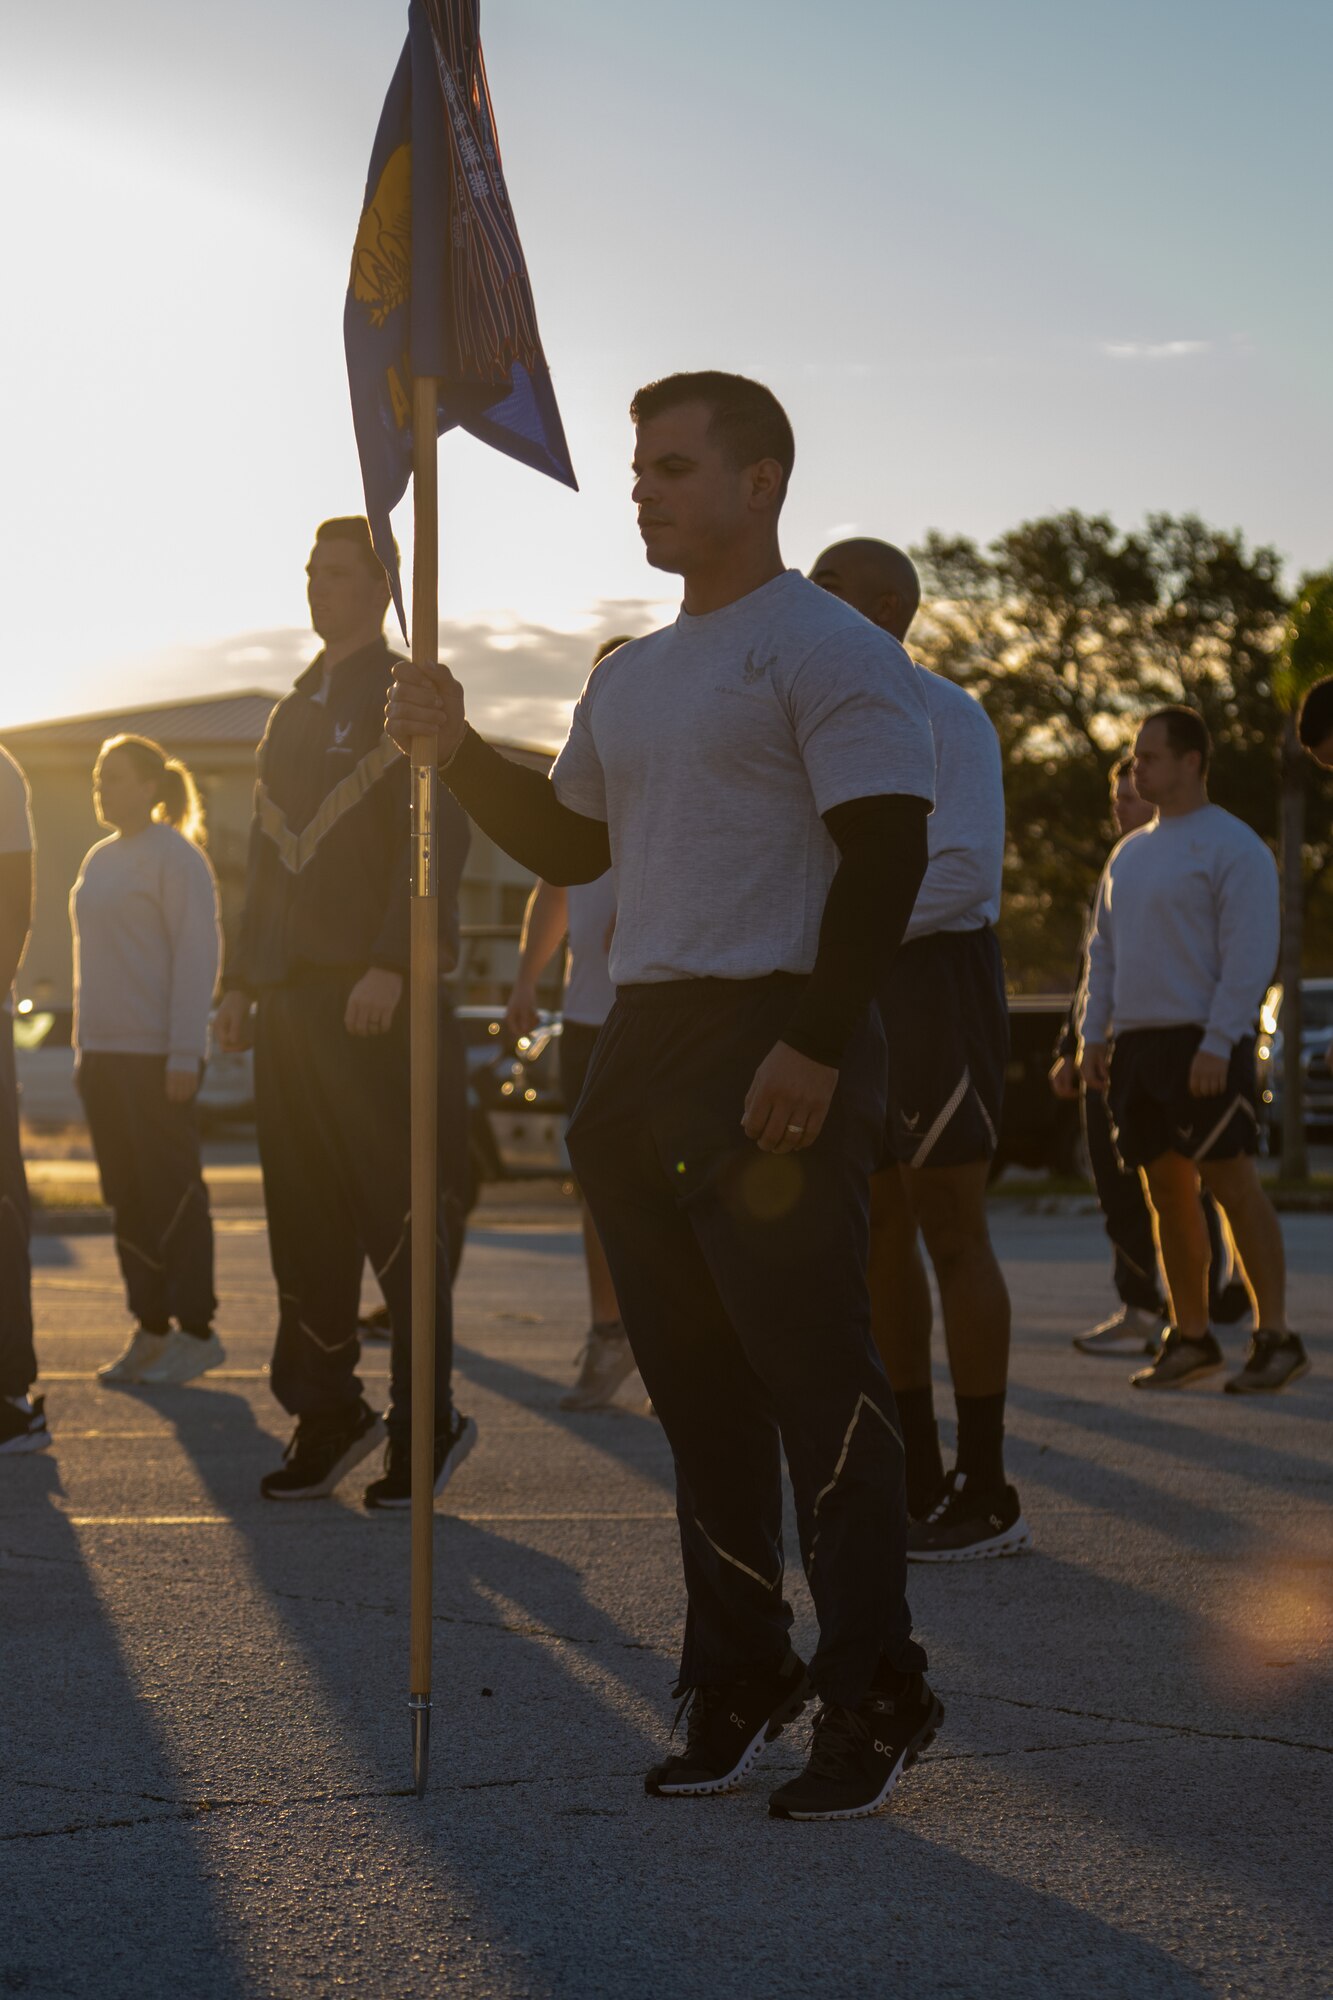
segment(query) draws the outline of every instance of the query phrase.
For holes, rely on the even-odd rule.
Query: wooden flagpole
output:
[[[432,1674],[437,1184],[438,942],[436,835],[437,737],[425,734],[411,740],[411,777],[413,870],[410,947],[411,1227],[411,1544],[409,1705],[411,1710],[413,1779],[418,1797],[425,1793],[428,1775]],[[410,652],[415,663],[434,664],[438,651],[438,583],[437,380],[421,376],[414,381],[413,436],[414,553]]]

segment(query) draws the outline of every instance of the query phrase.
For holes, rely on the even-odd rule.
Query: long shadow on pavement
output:
[[[229,1953],[192,1808],[182,1807],[171,1748],[140,1678],[132,1671],[75,1529],[64,1513],[57,1451],[3,1463],[6,1518],[0,1532],[0,1629],[5,1637],[0,1763],[4,1773],[0,1844],[5,1916],[0,1931],[0,1992],[94,2000],[143,2000],[144,1995],[188,1993],[200,2000],[241,2000],[248,1988]]]
[[[433,1728],[434,1784],[428,1809],[408,1798],[407,1623],[408,1517],[372,1515],[337,1501],[278,1507],[257,1497],[257,1478],[273,1463],[273,1447],[246,1398],[214,1388],[152,1397],[191,1457],[212,1505],[232,1522],[256,1585],[300,1657],[276,1676],[275,1708],[289,1695],[306,1719],[312,1707],[301,1681],[316,1683],[321,1723],[332,1742],[291,1753],[290,1731],[274,1729],[283,1759],[252,1774],[256,1803],[295,1806],[353,1799],[381,1814],[375,1839],[391,1828],[405,1873],[443,1902],[438,1922],[451,1922],[455,1902],[478,1904],[503,1932],[507,1918],[493,1880],[477,1878],[468,1844],[437,1828],[431,1814],[442,1799],[524,1791],[538,1803],[518,1821],[541,1826],[551,1786],[605,1784],[608,1767],[619,1784],[636,1784],[658,1746],[657,1719],[672,1667],[665,1649],[591,1603],[574,1563],[485,1526],[438,1514],[436,1602],[438,1700]],[[229,1606],[230,1621],[244,1623],[244,1602]],[[675,1539],[674,1520],[652,1529]],[[564,1524],[544,1532],[565,1536],[578,1531]]]
[[[1328,1462],[1292,1450],[1284,1444],[1261,1441],[1239,1427],[1255,1409],[1254,1401],[1226,1397],[1225,1406],[1236,1414],[1236,1431],[1226,1435],[1170,1418],[1159,1399],[1146,1408],[1140,1391],[1138,1409],[1127,1409],[1121,1401],[1097,1401],[1056,1389],[1049,1390],[1010,1380],[1007,1401],[1039,1417],[1070,1424],[1104,1436],[1119,1431],[1133,1446],[1198,1465],[1211,1472],[1223,1472],[1264,1485],[1271,1479],[1276,1487],[1300,1477],[1326,1483],[1333,1475]],[[1276,1401],[1263,1403],[1264,1418],[1285,1408],[1287,1414],[1301,1414],[1293,1397],[1284,1404]]]
[[[360,1989],[416,1997],[475,1977],[505,1996],[616,1996],[642,1989],[666,1995],[751,1996],[887,1990],[911,1964],[911,1991],[928,1995],[1066,1993],[1068,1966],[1084,1967],[1106,1992],[1197,1995],[1206,1989],[1162,1951],[1094,1915],[935,1843],[929,1835],[930,1762],[904,1788],[912,1822],[889,1818],[861,1828],[784,1828],[764,1816],[765,1772],[734,1797],[695,1805],[645,1800],[640,1773],[660,1747],[661,1687],[670,1670],[647,1620],[613,1619],[590,1602],[576,1563],[474,1523],[440,1517],[435,1780],[425,1802],[405,1797],[406,1526],[335,1504],[278,1511],[253,1497],[272,1447],[243,1398],[216,1391],[162,1401],[216,1506],[234,1521],[255,1575],[341,1728],[339,1791],[360,1794],[360,1829],[341,1822],[325,1834],[327,1866],[366,1842],[401,1883],[395,1903],[377,1908],[368,1942],[355,1898],[325,1922],[325,1978],[331,1986],[355,1940]],[[256,1788],[281,1805],[284,1772],[256,1771]],[[281,1964],[292,1994],[319,1990],[294,1962]]]
[[[564,1386],[552,1384],[549,1377],[511,1361],[505,1361],[462,1343],[455,1347],[455,1370],[465,1371],[469,1380],[484,1390],[539,1412],[543,1419],[578,1440],[580,1444],[618,1459],[626,1468],[654,1480],[674,1499],[674,1475],[669,1448],[657,1420],[623,1408],[588,1412],[570,1412],[560,1409],[558,1400]]]

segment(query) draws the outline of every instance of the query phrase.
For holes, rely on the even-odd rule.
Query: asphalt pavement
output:
[[[1285,1216],[1296,1309],[1316,1370],[1287,1396],[1259,1403],[1203,1388],[1156,1400],[1128,1389],[1128,1365],[1080,1357],[1068,1340],[1109,1304],[1104,1241],[1094,1218],[996,1207],[995,1229],[1016,1305],[1008,1455],[1037,1547],[1016,1560],[912,1572],[913,1609],[948,1716],[938,1743],[876,1820],[824,1827],[769,1821],[766,1794],[802,1762],[805,1727],[785,1735],[733,1796],[699,1803],[646,1800],[640,1778],[666,1740],[681,1602],[668,1454],[656,1421],[637,1409],[573,1417],[558,1410],[585,1324],[578,1242],[567,1206],[483,1211],[458,1287],[458,1398],[481,1437],[438,1512],[433,1784],[424,1802],[409,1793],[406,1518],[367,1515],[359,1502],[370,1462],[330,1501],[280,1509],[257,1495],[287,1433],[265,1379],[274,1305],[261,1218],[231,1210],[218,1218],[225,1368],[183,1390],[105,1391],[92,1376],[126,1331],[109,1237],[50,1235],[37,1240],[38,1338],[56,1450],[0,1464],[0,1994],[103,2000],[308,2000],[341,1993],[377,2000],[764,1996],[1327,1995],[1333,1987],[1328,1829],[1333,1820],[1333,1230],[1324,1216]],[[386,1352],[367,1349],[370,1394],[386,1392]],[[810,1600],[794,1578],[800,1641],[810,1643]]]

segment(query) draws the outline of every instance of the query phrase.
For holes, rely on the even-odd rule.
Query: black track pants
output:
[[[262,992],[258,1005],[255,1062],[257,1121],[273,1268],[279,1291],[279,1325],[272,1367],[272,1389],[284,1408],[298,1417],[325,1415],[344,1409],[360,1396],[358,1323],[363,1263],[370,1259],[392,1319],[391,1425],[406,1427],[410,1421],[410,1197],[408,1007],[405,993],[388,1034],[352,1037],[344,1027],[345,1006],[357,976],[349,972],[314,976]],[[441,1218],[436,1214],[436,1427],[445,1428],[451,1413],[452,1324],[448,1260]]]
[[[812,1148],[791,1156],[762,1155],[741,1131],[742,1106],[754,1074],[790,1018],[799,981],[780,975],[757,981],[699,980],[623,989],[598,1041],[569,1137],[571,1160],[604,1244],[631,1347],[675,1457],[678,1516],[689,1601],[681,1669],[682,1685],[713,1684],[770,1671],[786,1653],[790,1615],[783,1596],[781,1455],[784,1450],[796,1499],[802,1554],[821,1627],[812,1673],[822,1697],[851,1704],[863,1698],[881,1660],[903,1672],[923,1668],[905,1597],[904,1459],[892,1393],[871,1338],[866,1277],[869,1177],[881,1144],[885,1082],[884,1042],[877,1012],[870,1009],[843,1066],[827,1124]]]
[[[1138,1171],[1122,1166],[1114,1145],[1106,1092],[1085,1090],[1082,1096],[1085,1135],[1098,1198],[1113,1251],[1113,1282],[1123,1304],[1149,1314],[1165,1314],[1166,1308],[1158,1272],[1158,1260],[1151,1215]],[[1205,1190],[1202,1196],[1211,1249],[1209,1281],[1210,1309],[1216,1309],[1219,1296],[1233,1275],[1233,1261],[1215,1202]]]
[[[18,1100],[11,1016],[0,1011],[0,1396],[23,1396],[37,1376],[31,1301],[30,1234],[30,1202],[20,1145]]]
[[[116,1246],[130,1309],[139,1324],[153,1332],[165,1332],[173,1320],[191,1332],[206,1333],[215,1313],[213,1239],[208,1196],[202,1175],[195,1103],[174,1104],[165,1096],[167,1057],[86,1051],[80,1059],[78,1081],[105,1199],[113,1212]]]

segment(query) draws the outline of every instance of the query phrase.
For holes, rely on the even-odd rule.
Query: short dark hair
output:
[[[1154,722],[1161,722],[1164,726],[1169,746],[1177,757],[1194,751],[1200,757],[1200,776],[1207,772],[1212,748],[1210,735],[1202,717],[1197,711],[1182,704],[1169,704],[1151,712],[1144,717],[1141,727]]]
[[[332,517],[320,523],[315,532],[315,545],[329,541],[344,541],[353,544],[376,575],[388,588],[388,576],[375,551],[368,521],[364,516],[350,517]],[[399,550],[395,539],[390,538],[395,559],[399,559]]]
[[[1134,755],[1133,751],[1127,751],[1120,756],[1112,766],[1109,776],[1109,783],[1113,785],[1117,784],[1121,778],[1132,773],[1134,764]]]
[[[1333,734],[1333,675],[1317,682],[1308,689],[1301,702],[1298,719],[1299,741],[1308,749],[1314,750]]]
[[[621,634],[613,636],[602,642],[595,651],[592,664],[595,667],[621,646],[629,642],[630,635]]]
[[[795,459],[794,435],[789,419],[771,389],[749,378],[719,371],[678,372],[639,388],[630,405],[631,421],[637,424],[694,401],[705,404],[710,411],[709,435],[716,440],[738,470],[766,458],[777,460],[784,474],[779,499],[785,498]]]

